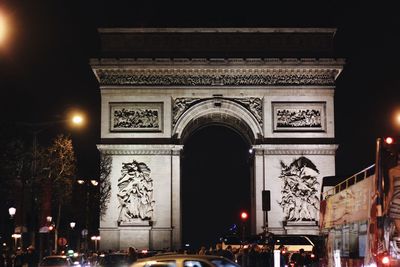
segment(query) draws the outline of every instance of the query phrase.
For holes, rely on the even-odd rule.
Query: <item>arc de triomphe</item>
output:
[[[225,125],[234,129],[251,144],[254,154],[252,185],[251,233],[259,233],[264,225],[264,214],[262,208],[262,190],[271,190],[271,210],[269,214],[268,230],[274,233],[301,234],[318,234],[319,204],[320,189],[323,176],[335,176],[335,153],[337,146],[334,142],[334,99],[335,81],[343,67],[344,61],[333,57],[333,39],[336,29],[316,28],[256,28],[252,29],[234,28],[180,28],[150,29],[115,28],[99,30],[101,39],[101,55],[90,63],[100,85],[101,97],[101,143],[98,148],[102,156],[103,196],[106,200],[100,224],[101,249],[123,249],[132,245],[138,248],[179,248],[181,244],[181,153],[185,139],[198,129],[209,124]]]

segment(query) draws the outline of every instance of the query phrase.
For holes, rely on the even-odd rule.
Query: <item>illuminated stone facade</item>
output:
[[[335,81],[342,69],[344,61],[331,57],[333,29],[282,29],[100,29],[103,44],[101,57],[91,60],[91,66],[100,83],[101,95],[101,143],[97,146],[101,153],[111,158],[111,171],[107,178],[111,186],[110,197],[100,223],[101,249],[123,249],[132,245],[138,248],[162,249],[167,248],[177,249],[181,246],[180,153],[187,137],[199,127],[212,123],[233,126],[254,148],[252,217],[251,228],[253,233],[261,232],[264,224],[264,212],[262,208],[262,190],[271,190],[271,210],[269,214],[268,230],[275,233],[288,233],[317,234],[318,204],[322,177],[335,175],[334,112],[334,97]],[[152,43],[152,39],[162,41],[164,45]],[[200,46],[192,40],[197,40],[205,46]]]

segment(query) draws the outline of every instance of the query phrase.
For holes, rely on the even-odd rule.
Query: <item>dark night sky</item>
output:
[[[91,0],[85,1],[21,1],[1,0],[0,11],[6,14],[11,22],[12,32],[6,45],[0,48],[0,89],[2,120],[39,122],[57,119],[70,109],[79,108],[86,111],[90,120],[86,128],[79,132],[72,132],[82,175],[96,175],[98,154],[95,145],[99,140],[100,106],[99,87],[87,61],[99,51],[97,28],[110,26],[129,27],[202,27],[336,27],[335,48],[337,57],[346,58],[347,63],[337,82],[335,97],[336,141],[339,146],[337,154],[337,175],[349,175],[374,163],[375,137],[399,133],[400,127],[395,127],[392,119],[395,109],[400,109],[400,51],[400,19],[394,7],[383,2],[371,4],[365,1],[208,1],[95,1]]]

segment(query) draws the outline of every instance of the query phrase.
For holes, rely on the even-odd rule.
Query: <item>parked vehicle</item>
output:
[[[86,255],[81,253],[81,254],[76,253],[68,258],[72,259],[71,260],[74,266],[75,267],[89,267],[91,264]]]
[[[118,253],[113,253],[102,255],[100,255],[99,259],[96,265],[96,267],[128,267],[130,264],[128,255],[129,254],[120,252]]]
[[[223,257],[219,256],[204,255],[186,254],[165,254],[163,255],[159,255],[139,260],[132,265],[132,267],[239,267],[241,266]]]
[[[72,263],[71,259],[66,256],[56,255],[52,255],[54,256],[47,256],[43,258],[39,264],[39,267],[69,267],[73,266],[73,261]]]

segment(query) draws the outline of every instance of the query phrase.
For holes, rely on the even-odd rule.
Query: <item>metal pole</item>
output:
[[[377,208],[377,216],[380,217],[382,216],[382,193],[383,195],[382,188],[382,178],[381,149],[381,138],[377,138],[376,145],[376,162],[375,167],[376,181],[377,193],[378,195],[376,200]]]
[[[245,240],[245,222],[243,222],[242,225],[242,244]]]
[[[88,182],[90,181],[85,181],[86,191],[86,228],[88,232],[88,233],[85,239],[85,247],[87,253],[88,251],[88,246],[89,228],[89,196],[89,186]]]

